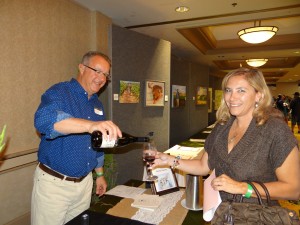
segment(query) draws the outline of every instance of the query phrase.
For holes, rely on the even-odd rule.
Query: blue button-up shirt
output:
[[[38,153],[38,160],[54,170],[67,176],[76,177],[80,177],[86,175],[95,168],[102,167],[104,162],[104,153],[94,151],[91,146],[91,137],[89,133],[75,134],[68,134],[68,135],[57,132],[54,128],[54,123],[70,118],[79,118],[94,121],[101,121],[105,120],[105,117],[102,103],[98,100],[98,96],[95,94],[88,99],[88,94],[75,79],[71,79],[71,81],[59,83],[51,87],[42,95],[41,102],[35,114],[35,128],[41,133],[41,141]]]

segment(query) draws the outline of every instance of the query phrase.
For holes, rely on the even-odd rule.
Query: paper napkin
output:
[[[134,198],[134,202],[130,205],[137,208],[139,208],[151,210],[153,210],[159,207],[162,202],[163,199],[157,195],[152,195],[142,194],[140,195],[139,195]]]

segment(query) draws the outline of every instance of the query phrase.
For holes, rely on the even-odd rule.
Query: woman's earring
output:
[[[255,102],[255,108],[259,107],[258,106],[258,102]]]

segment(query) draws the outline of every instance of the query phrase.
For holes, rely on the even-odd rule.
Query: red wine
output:
[[[144,157],[144,160],[147,162],[151,163],[155,160],[155,156],[151,155],[148,155]]]
[[[136,137],[126,133],[122,132],[122,137],[117,139],[118,140],[104,140],[102,137],[102,133],[99,131],[94,131],[91,135],[91,141],[93,149],[107,148],[120,147],[127,145],[131,143],[140,142],[149,142],[149,137]]]

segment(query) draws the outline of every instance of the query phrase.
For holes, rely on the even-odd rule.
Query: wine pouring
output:
[[[125,146],[131,143],[140,142],[149,142],[149,137],[139,137],[133,136],[124,132],[122,132],[122,137],[121,137],[116,140],[107,140],[103,139],[102,134],[100,131],[95,131],[91,134],[91,138],[92,148],[96,150],[103,148],[107,148],[120,147]]]
[[[143,145],[143,159],[146,163],[147,173],[148,177],[147,175],[146,181],[154,181],[158,179],[158,177],[153,175],[152,171],[151,166],[153,163],[155,159],[155,157],[157,153],[157,149],[155,144],[153,140],[153,132],[150,132],[149,135],[149,142],[145,142]]]

